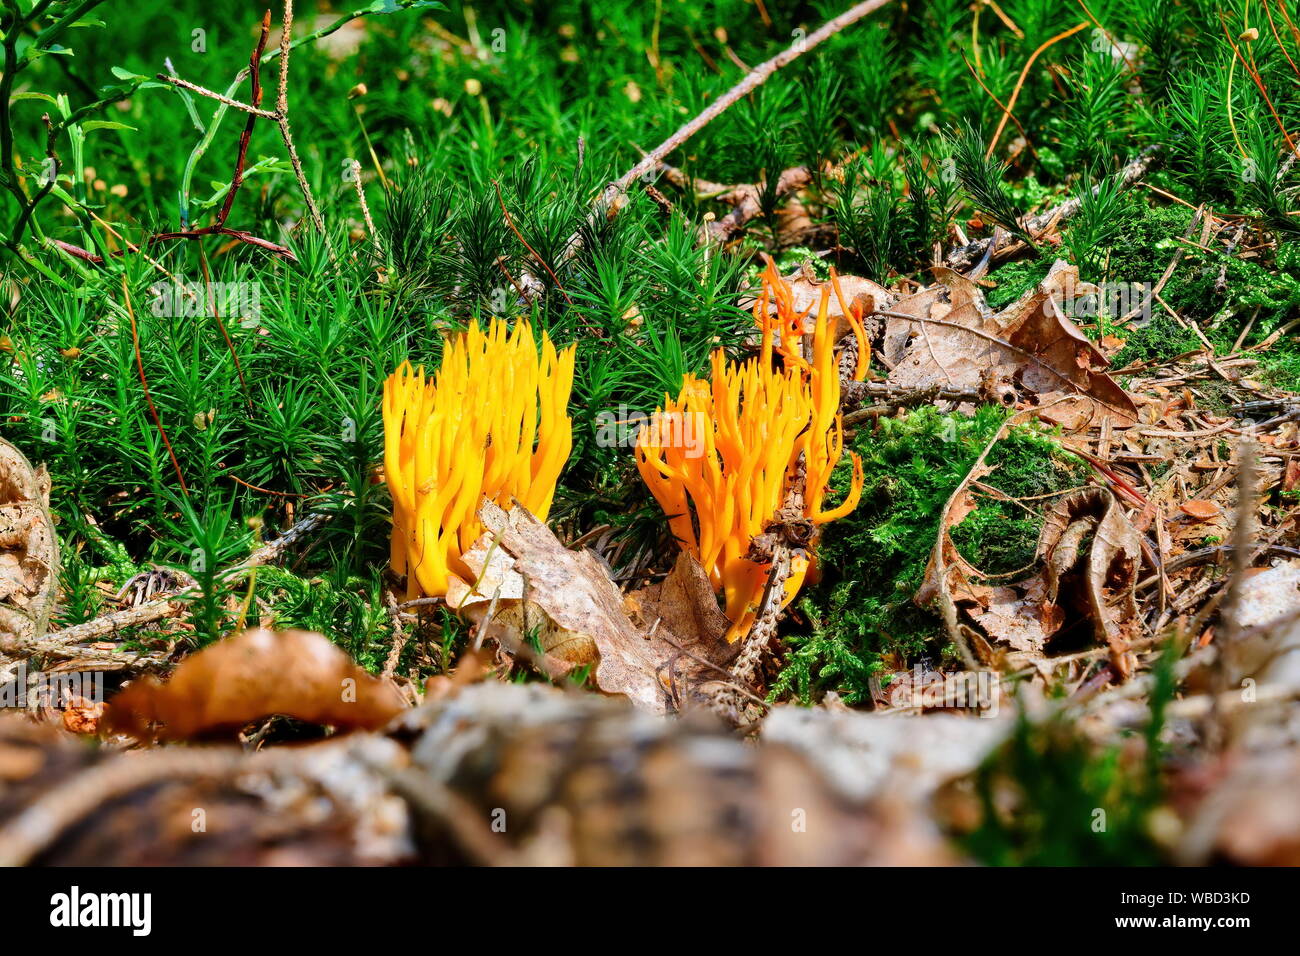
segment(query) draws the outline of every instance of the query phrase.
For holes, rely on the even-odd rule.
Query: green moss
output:
[[[992,273],[990,277],[997,285],[986,294],[986,302],[991,309],[1000,310],[1014,302],[1022,295],[1032,289],[1046,277],[1052,262],[1047,259],[1011,262]]]
[[[1144,203],[1133,203],[1128,208],[1133,212],[1126,219],[1120,232],[1121,237],[1110,250],[1107,272],[1113,281],[1130,283],[1157,282],[1165,271],[1179,244],[1177,240],[1187,231],[1194,211],[1180,205],[1155,206]]]
[[[1138,362],[1158,362],[1170,360],[1176,356],[1201,349],[1202,344],[1194,332],[1181,326],[1166,314],[1157,314],[1147,323],[1139,327],[1125,327],[1121,333],[1126,339],[1125,345],[1111,361],[1112,368],[1122,368]]]
[[[1154,865],[1162,859],[1151,835],[1150,816],[1160,803],[1160,789],[1149,767],[1156,763],[1148,752],[1133,760],[1118,746],[1098,751],[1066,721],[1057,719],[1036,727],[1022,716],[1012,739],[976,774],[975,784],[983,809],[981,824],[962,841],[975,857],[987,865]]]
[[[986,463],[994,470],[981,479],[982,483],[1014,499],[1034,499],[1024,504],[988,497],[981,497],[977,508],[952,530],[953,541],[960,554],[975,567],[990,575],[1004,575],[1026,568],[1032,563],[1042,522],[1041,512],[1052,503],[1048,495],[1087,484],[1090,470],[1080,459],[1062,449],[1057,441],[1027,428],[1017,428],[993,449]]]
[[[1300,391],[1300,347],[1293,341],[1287,341],[1285,344],[1261,355],[1262,371],[1261,377],[1267,385],[1292,392]]]
[[[1163,856],[1152,834],[1153,814],[1165,803],[1161,770],[1165,750],[1161,740],[1167,706],[1176,693],[1176,652],[1167,645],[1153,668],[1155,683],[1149,697],[1150,713],[1144,727],[1122,743],[1099,748],[1061,715],[1033,723],[1021,710],[1013,736],[990,757],[974,776],[974,787],[982,808],[981,821],[961,838],[968,851],[986,865],[1155,865]]]
[[[937,536],[943,507],[1005,420],[1005,410],[984,406],[972,418],[922,407],[902,419],[882,419],[874,430],[859,431],[852,446],[863,459],[864,486],[861,504],[852,515],[826,526],[820,552],[824,579],[808,593],[802,608],[812,621],[811,633],[788,637],[789,658],[772,692],[775,696],[793,694],[808,702],[828,690],[838,690],[850,704],[867,698],[869,676],[879,668],[883,653],[906,659],[945,650],[938,617],[913,604]],[[987,483],[1013,497],[1039,495],[1084,483],[1087,477],[1081,462],[1063,453],[1056,440],[1019,427],[993,449]],[[958,528],[965,548],[991,572],[1010,570],[1031,560],[1039,529],[1037,518],[1000,512],[1002,503],[990,503],[986,519],[982,508]],[[840,491],[847,486],[850,474],[847,460],[833,482]]]
[[[392,640],[392,624],[382,599],[382,583],[378,574],[370,578],[348,577],[340,582],[331,576],[306,578],[274,565],[257,568],[255,580],[256,595],[272,611],[274,628],[296,628],[323,633],[349,652],[361,665],[376,673],[384,666]]]

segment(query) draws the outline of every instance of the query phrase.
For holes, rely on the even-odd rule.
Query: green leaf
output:
[[[85,132],[101,129],[135,131],[137,128],[119,122],[113,121],[92,120],[79,124],[81,129]]]
[[[12,99],[16,101],[21,100],[42,100],[57,106],[57,100],[52,96],[45,93],[34,91],[27,91],[13,94]]]
[[[447,10],[446,6],[436,0],[374,0],[365,12],[377,14],[390,14],[404,10],[433,9]]]

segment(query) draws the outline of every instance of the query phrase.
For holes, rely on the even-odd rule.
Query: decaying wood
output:
[[[945,265],[954,270],[964,272],[970,270],[987,257],[997,259],[1010,255],[1024,247],[1022,243],[1014,241],[1002,242],[1013,238],[1002,232],[992,237],[973,241],[957,246],[945,258]],[[1062,222],[1077,213],[1080,206],[1079,196],[1074,196],[1059,205],[1025,221],[1025,230],[1032,235],[1036,235],[1054,224]],[[1159,145],[1148,146],[1136,159],[1127,164],[1119,174],[1124,186],[1132,185],[1144,176],[1157,158]]]
[[[686,720],[659,718],[634,709],[625,701],[543,687],[493,682],[471,686],[400,716],[385,733],[351,735],[305,746],[248,753],[233,747],[160,748],[141,753],[89,749],[69,735],[16,718],[0,719],[0,864],[291,864],[506,863],[612,865],[789,865],[960,862],[917,808],[916,795],[903,802],[891,796],[888,774],[880,773],[864,788],[860,773],[841,780],[836,761],[880,735],[864,731],[849,739],[826,719],[800,715],[788,741],[752,746],[703,713]],[[968,769],[984,750],[969,747],[957,765],[944,764],[926,787]],[[987,721],[970,720],[988,746],[997,736]],[[894,757],[873,764],[885,771]]]

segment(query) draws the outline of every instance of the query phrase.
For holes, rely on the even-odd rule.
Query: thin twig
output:
[[[274,121],[278,118],[275,112],[259,108],[228,97],[222,94],[181,78],[164,73],[160,73],[155,75],[157,80],[191,91],[225,105],[261,118]]]
[[[763,83],[778,70],[819,45],[827,39],[888,3],[890,0],[865,0],[826,23],[816,31],[797,41],[781,53],[756,67],[738,84],[713,102],[695,117],[676,131],[617,180],[608,186],[601,196],[601,205],[607,207],[626,191],[634,180],[657,167],[659,163],[724,111]]]
[[[292,0],[285,0],[280,47],[280,71],[277,104],[277,122],[296,178],[310,217],[316,229],[323,236],[327,234],[324,222],[314,200],[292,137],[288,117],[287,86],[291,46],[290,39],[293,20],[293,9]]]
[[[163,595],[156,600],[49,633],[39,644],[21,648],[24,652],[43,653],[50,649],[88,641],[128,628],[138,626],[171,616],[176,610],[172,603],[198,592],[198,585],[191,585]],[[282,535],[253,552],[244,563],[220,575],[222,582],[234,582],[253,569],[271,563],[298,540],[312,533],[327,522],[328,515],[312,514],[299,521]]]

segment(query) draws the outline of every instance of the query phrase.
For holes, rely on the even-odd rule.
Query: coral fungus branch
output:
[[[543,333],[539,350],[528,322],[519,322],[511,333],[505,321],[494,318],[486,333],[476,325],[447,342],[440,369],[431,378],[404,362],[384,385],[385,471],[394,506],[391,560],[394,572],[407,575],[409,597],[446,595],[452,575],[472,584],[473,576],[461,558],[482,532],[476,512],[485,497],[508,509],[517,501],[542,520],[549,511],[558,478],[572,448],[572,426],[566,409],[573,381],[575,346],[559,352]]]

